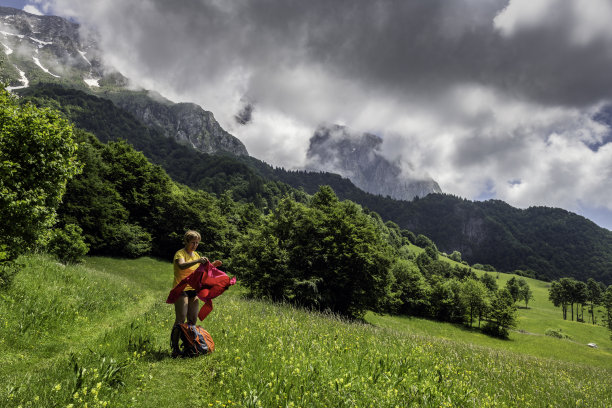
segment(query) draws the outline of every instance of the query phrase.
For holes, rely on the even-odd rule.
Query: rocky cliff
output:
[[[311,138],[307,156],[307,169],[337,173],[349,179],[358,187],[367,192],[400,200],[411,200],[417,197],[423,197],[430,193],[442,193],[439,185],[432,179],[415,178],[405,174],[397,163],[392,163],[382,156],[381,151],[382,139],[375,135],[366,133],[360,134],[351,133],[346,127],[335,125],[327,127],[320,127]]]
[[[146,126],[159,128],[164,134],[205,153],[228,152],[239,156],[248,154],[247,149],[241,141],[223,129],[214,117],[213,113],[204,110],[198,105],[191,103],[173,103],[156,94],[149,92],[134,92],[123,91],[119,92],[111,92],[104,95],[110,99],[119,107],[127,111],[143,122]]]
[[[128,89],[129,80],[111,67],[103,65],[95,34],[84,35],[78,24],[56,16],[39,16],[8,7],[0,7],[0,80],[9,84],[9,89],[15,90],[41,83],[54,83],[77,89],[112,100],[117,106],[133,114],[147,126],[159,129],[166,135],[205,153],[228,152],[237,155],[248,155],[247,150],[240,140],[224,130],[215,119],[212,113],[195,104],[185,103],[175,103],[146,91],[135,92]]]

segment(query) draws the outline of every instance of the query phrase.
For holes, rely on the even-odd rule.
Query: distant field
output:
[[[234,287],[215,301],[215,309],[203,323],[216,342],[216,352],[209,356],[176,360],[169,358],[168,338],[173,318],[172,306],[164,303],[171,281],[171,264],[147,258],[124,260],[89,258],[82,266],[64,267],[41,255],[22,258],[26,268],[19,274],[12,289],[0,295],[0,405],[11,407],[87,407],[233,407],[449,407],[526,406],[541,407],[612,407],[612,368],[611,343],[604,329],[580,323],[562,322],[560,313],[541,298],[546,288],[538,288],[530,309],[521,311],[520,329],[536,334],[513,333],[508,341],[496,340],[457,326],[413,318],[367,315],[368,324],[348,322],[335,316],[305,311],[286,306],[242,299],[240,286]],[[574,341],[560,340],[540,335],[549,327],[563,329]],[[584,342],[597,342],[601,348],[589,349]]]

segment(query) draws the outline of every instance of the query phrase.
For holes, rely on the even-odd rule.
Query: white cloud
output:
[[[568,39],[573,44],[579,46],[585,46],[596,41],[612,42],[612,4],[607,0],[575,0],[571,1],[557,0],[510,0],[508,6],[494,18],[494,26],[505,36],[509,37],[518,34],[522,31],[547,29],[564,28]]]
[[[23,6],[23,11],[27,12],[31,14],[38,15],[45,15],[35,6],[30,4]]]
[[[192,0],[169,2],[160,0],[85,2],[78,0],[53,0],[40,3],[42,9],[73,17],[86,25],[95,25],[102,34],[101,44],[107,60],[138,85],[156,90],[172,100],[196,102],[212,112],[226,129],[242,139],[251,154],[274,165],[295,168],[303,165],[309,137],[320,123],[338,123],[359,131],[368,131],[383,136],[383,155],[402,160],[404,170],[432,176],[444,191],[472,199],[485,196],[500,198],[515,206],[548,205],[573,210],[602,207],[612,210],[612,149],[607,128],[591,118],[612,96],[612,6],[608,0],[476,0],[380,1],[274,0],[267,2]],[[246,99],[254,105],[252,120],[246,127],[235,124],[234,115],[241,110]]]

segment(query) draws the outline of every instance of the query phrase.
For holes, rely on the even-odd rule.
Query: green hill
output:
[[[409,202],[368,194],[357,188],[348,180],[334,174],[287,170],[275,168],[255,158],[204,154],[163,135],[160,129],[145,126],[130,114],[114,105],[111,101],[76,90],[55,85],[37,85],[20,91],[25,100],[29,100],[40,106],[49,106],[61,111],[79,127],[93,133],[102,142],[124,138],[146,155],[152,162],[161,166],[174,180],[194,188],[220,194],[229,191],[235,199],[254,203],[261,208],[274,206],[279,197],[291,190],[298,189],[313,195],[321,185],[330,185],[341,199],[349,199],[381,215],[384,220],[392,220],[401,228],[430,237],[442,252],[459,251],[468,263],[490,264],[502,271],[533,270],[539,279],[550,280],[569,276],[584,281],[590,278],[612,285],[612,232],[602,228],[583,217],[558,208],[532,207],[524,210],[515,208],[499,200],[476,202],[445,194],[431,194],[423,198]]]
[[[520,328],[529,333],[513,332],[509,340],[497,340],[447,324],[398,317],[368,316],[369,324],[349,322],[330,315],[241,298],[241,287],[234,287],[216,300],[214,312],[203,322],[217,344],[214,354],[205,357],[173,360],[169,358],[168,339],[173,317],[172,306],[163,303],[172,280],[170,263],[146,258],[131,261],[89,257],[82,266],[63,266],[43,256],[34,255],[20,258],[24,267],[9,290],[1,293],[0,314],[0,399],[4,406],[81,406],[180,407],[188,406],[221,407],[319,406],[426,407],[452,406],[471,407],[504,406],[604,407],[612,404],[612,346],[603,327],[564,322],[543,296],[546,283],[531,281],[536,296],[530,309],[521,310]],[[561,327],[574,341],[538,335],[545,327]],[[585,340],[600,342],[598,350],[584,345]]]

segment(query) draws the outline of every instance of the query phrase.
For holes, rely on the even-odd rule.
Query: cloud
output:
[[[23,6],[23,11],[27,12],[31,14],[38,15],[45,15],[35,6],[30,4]]]
[[[586,208],[612,208],[610,165],[612,158],[608,127],[591,119],[612,96],[612,5],[606,0],[452,0],[371,1],[367,0],[259,0],[186,0],[175,3],[161,0],[85,2],[78,0],[38,1],[42,9],[73,18],[99,30],[106,61],[142,87],[156,90],[174,101],[193,101],[214,112],[223,127],[243,140],[250,153],[272,164],[292,168],[303,165],[309,138],[320,123],[337,123],[358,131],[371,132],[383,136],[382,153],[392,160],[399,159],[408,170],[432,176],[445,191],[472,199],[485,196],[503,199],[516,206],[543,205],[558,206],[574,211]],[[238,124],[234,118],[244,109],[246,100],[252,107],[247,125]]]

